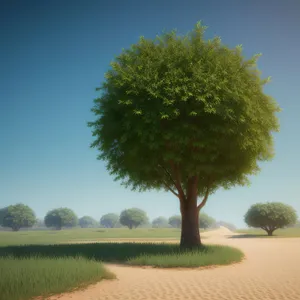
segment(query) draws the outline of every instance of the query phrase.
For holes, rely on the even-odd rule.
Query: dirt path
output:
[[[224,244],[234,246],[241,249],[246,255],[246,260],[239,264],[208,269],[196,269],[188,270],[140,268],[114,265],[107,265],[109,269],[117,275],[118,280],[108,281],[103,281],[82,291],[51,298],[51,300],[57,299],[64,300],[169,300],[191,299],[196,300],[300,300],[300,238],[273,239],[255,238],[241,238],[237,235],[233,238],[228,238],[228,230],[220,229],[218,230],[204,233],[208,238],[203,241],[210,244]]]

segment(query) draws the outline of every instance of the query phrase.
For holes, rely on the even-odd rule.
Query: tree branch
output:
[[[207,186],[207,187],[204,197],[201,202],[197,207],[200,212],[200,209],[204,207],[208,199],[210,189],[212,182],[210,181],[208,185]]]
[[[170,173],[163,165],[159,164],[158,166],[162,168],[170,179],[174,185],[175,187],[176,185],[176,184]]]
[[[186,200],[186,198],[184,192],[182,188],[181,181],[181,175],[179,171],[177,166],[175,165],[173,161],[171,161],[170,164],[175,177],[175,181],[174,183],[178,191],[179,196],[180,200]]]
[[[179,198],[179,194],[174,191],[164,180],[163,182],[164,184],[167,189],[172,192],[175,196]]]

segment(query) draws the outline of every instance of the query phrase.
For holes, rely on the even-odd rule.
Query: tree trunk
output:
[[[267,230],[267,232],[268,236],[272,236],[274,231],[275,230]]]
[[[199,211],[197,207],[197,197],[196,200],[187,198],[185,203],[181,205],[182,224],[181,225],[181,236],[180,247],[189,249],[201,246],[201,242],[199,230]]]

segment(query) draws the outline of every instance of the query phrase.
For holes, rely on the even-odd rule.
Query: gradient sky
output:
[[[150,218],[162,215],[168,217],[179,212],[178,199],[169,192],[133,192],[124,188],[107,173],[104,162],[96,160],[97,151],[88,147],[92,141],[91,130],[86,124],[94,118],[90,110],[98,94],[95,90],[103,80],[110,63],[122,50],[137,42],[139,37],[153,38],[163,30],[178,29],[179,33],[186,34],[200,19],[208,27],[206,38],[219,35],[225,44],[233,47],[242,43],[247,58],[256,53],[263,53],[258,64],[265,77],[272,76],[272,81],[264,90],[276,99],[283,110],[280,114],[281,132],[275,135],[276,156],[272,162],[264,163],[260,174],[252,179],[251,187],[240,187],[227,191],[220,190],[209,198],[204,211],[217,219],[231,222],[240,227],[245,227],[243,217],[249,206],[257,202],[280,201],[294,206],[300,216],[300,158],[299,154],[300,142],[300,58],[300,0],[202,1],[179,1],[175,0],[153,1],[70,1],[64,0],[40,1],[1,1],[0,5],[0,32],[1,36],[0,63],[0,207],[21,202],[31,206],[39,217],[43,217],[48,210],[59,207],[70,207],[80,216],[89,215],[98,220],[104,213],[113,212],[118,213],[125,208],[136,207],[146,210]]]

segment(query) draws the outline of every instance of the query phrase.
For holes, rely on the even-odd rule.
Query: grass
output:
[[[180,239],[180,229],[172,228],[159,229],[153,228],[139,228],[131,230],[127,228],[114,228],[110,229],[100,228],[91,228],[87,229],[75,228],[77,229],[60,230],[24,231],[15,232],[7,231],[0,231],[0,246],[10,245],[31,244],[54,244],[64,242],[70,242],[94,240],[137,238],[144,239]]]
[[[192,251],[181,250],[178,244],[158,243],[123,243],[103,242],[110,238],[121,239],[127,239],[159,240],[166,241],[170,239],[179,240],[180,229],[138,229],[134,230],[124,229],[77,229],[75,230],[51,231],[39,231],[0,232],[0,298],[12,300],[28,300],[35,296],[44,296],[55,293],[59,293],[71,290],[77,287],[83,287],[105,278],[115,277],[105,269],[101,263],[117,263],[127,265],[159,267],[163,268],[182,267],[197,267],[215,265],[225,265],[241,261],[244,255],[240,250],[226,246],[206,245]],[[74,244],[75,241],[98,240],[103,243],[80,243]]]
[[[274,231],[273,236],[268,236],[266,232],[267,231],[265,231],[261,229],[246,229],[236,230],[237,233],[242,233],[244,234],[240,236],[241,238],[245,237],[245,238],[249,237],[249,238],[253,237],[270,238],[290,238],[294,237],[295,238],[300,237],[300,228],[287,228],[285,229],[278,229]]]
[[[111,279],[115,276],[106,270],[103,265],[95,262],[95,261],[80,257],[40,258],[35,256],[18,258],[11,256],[9,257],[0,257],[0,298],[10,300],[24,300],[31,299],[38,296],[48,296],[72,290],[76,288],[80,288],[96,282],[102,279]]]

